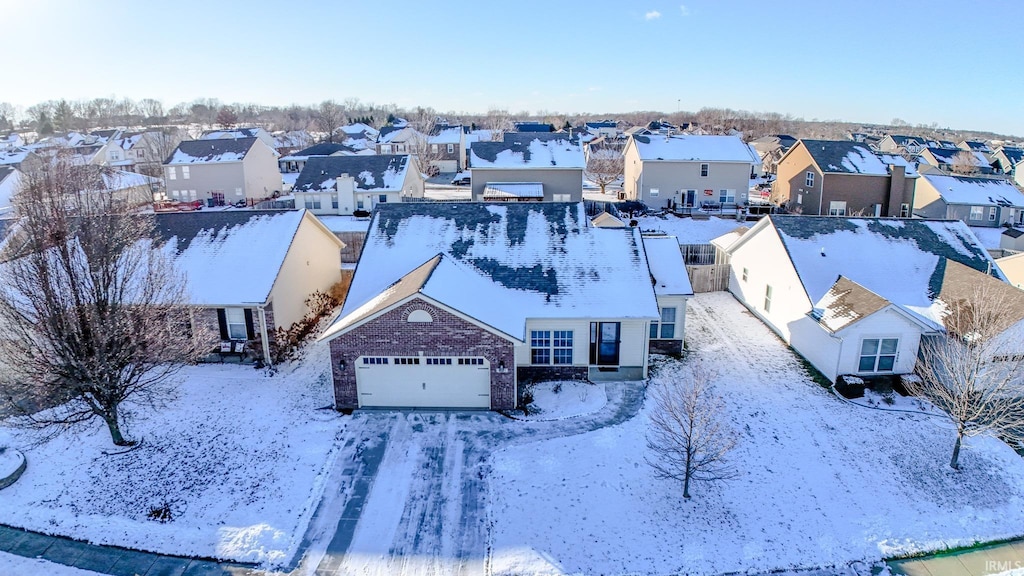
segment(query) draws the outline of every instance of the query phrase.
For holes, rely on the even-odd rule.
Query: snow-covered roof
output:
[[[983,153],[967,150],[929,147],[925,148],[938,163],[952,165],[961,162],[961,157],[965,160],[969,159],[974,166],[981,167],[989,167],[989,162]]]
[[[437,126],[434,130],[429,138],[429,143],[441,145],[452,144],[459,144],[462,140],[463,131],[462,126]]]
[[[658,236],[644,235],[642,238],[656,295],[664,296],[673,295],[693,295],[693,290],[687,274],[678,239],[672,236]]]
[[[808,297],[812,303],[819,303],[841,275],[885,299],[934,324],[941,314],[934,306],[934,300],[941,291],[947,259],[1005,280],[986,250],[962,221],[948,220],[819,217],[813,216],[771,215],[757,225],[754,230],[770,225],[774,227],[786,249]],[[733,245],[732,250],[736,250],[758,235],[747,233],[742,241]]]
[[[424,138],[424,135],[412,128],[407,126],[400,127],[392,126],[385,126],[379,132],[377,138],[377,142],[381,144],[400,143],[405,143],[415,141]]]
[[[669,136],[653,135],[634,135],[633,139],[640,157],[643,161],[659,161],[740,162],[761,163],[759,155],[738,137],[734,136],[677,134]]]
[[[235,162],[241,162],[258,140],[254,137],[233,139],[227,138],[193,140],[181,142],[164,163],[168,165]]]
[[[293,239],[305,214],[305,210],[281,211],[239,211],[160,213],[154,215],[157,234],[176,255],[175,261],[180,271],[186,275],[192,304],[203,306],[262,304],[267,301]]]
[[[12,165],[19,164],[25,160],[32,151],[24,148],[14,148],[6,150],[0,150],[0,165]]]
[[[487,182],[484,189],[483,195],[485,199],[512,199],[527,198],[542,199],[544,195],[542,183],[510,182]]]
[[[410,294],[418,292],[517,339],[524,340],[526,318],[657,318],[658,309],[639,232],[633,229],[604,229],[589,227],[583,204],[557,203],[525,203],[491,204],[466,202],[462,203],[412,203],[380,205],[374,215],[342,314],[325,333],[324,338],[332,337],[368,314],[386,307],[397,291]]]
[[[736,228],[718,237],[711,239],[710,243],[714,246],[722,250],[727,250],[745,234],[749,231],[749,228],[745,226],[737,226]]]
[[[340,127],[337,129],[349,135],[364,135],[377,136],[378,131],[372,127],[364,123],[356,123]]]
[[[977,152],[991,152],[991,149],[988,144],[982,141],[973,141],[965,140],[960,143],[960,147],[971,150]]]
[[[0,165],[0,212],[10,208],[12,198],[18,189],[21,179],[21,173],[12,166],[8,166]]]
[[[1016,166],[1024,162],[1024,149],[1010,146],[1004,146],[999,149],[1007,158],[1010,162],[1012,166]]]
[[[240,128],[219,130],[210,130],[204,131],[200,137],[201,140],[220,139],[238,139],[263,137],[272,138],[263,128],[257,127]]]
[[[1024,194],[1009,181],[999,178],[983,178],[954,175],[932,174],[924,174],[923,178],[936,190],[946,203],[954,204],[993,206],[998,205],[1024,208]]]
[[[346,174],[354,178],[356,187],[359,191],[380,192],[400,192],[403,188],[410,163],[410,155],[363,155],[358,156],[310,156],[295,183],[293,190],[297,192],[314,192],[324,190],[336,190],[336,179]]]
[[[911,177],[918,176],[914,165],[899,155],[892,154],[876,153],[864,144],[851,141],[809,140],[801,140],[801,142],[823,173],[841,173],[885,176],[889,174],[889,165],[904,166],[906,176]]]
[[[105,189],[110,191],[121,190],[141,186],[154,186],[160,183],[159,179],[136,173],[120,170],[102,170],[101,173],[103,182]]]
[[[889,306],[890,302],[846,277],[840,276],[820,300],[814,304],[812,315],[827,329],[834,333]]]
[[[474,168],[523,168],[530,169],[543,168],[547,169],[556,168],[582,169],[586,166],[583,150],[580,144],[569,139],[568,136],[539,138],[530,134],[507,134],[503,142],[474,142],[470,147],[470,165]]]

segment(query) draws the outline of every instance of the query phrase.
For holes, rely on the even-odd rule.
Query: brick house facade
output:
[[[508,339],[468,321],[422,298],[416,297],[352,329],[330,341],[332,370],[337,410],[354,409],[359,406],[356,378],[356,359],[361,356],[477,356],[486,358],[490,365],[490,401],[492,410],[513,409],[516,404],[516,391],[514,343]],[[408,322],[410,313],[417,310],[424,310],[433,318],[431,322]]]

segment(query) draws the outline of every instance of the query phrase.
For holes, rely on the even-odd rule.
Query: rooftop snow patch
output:
[[[157,235],[176,256],[176,264],[187,277],[191,303],[203,306],[254,304],[266,303],[305,211],[292,211],[227,211],[180,213],[159,213],[154,215]]]
[[[631,229],[601,229],[590,227],[582,204],[562,203],[517,203],[497,205],[478,203],[409,203],[378,206],[368,231],[363,251],[342,314],[325,334],[327,338],[355,322],[366,310],[364,306],[376,307],[390,302],[387,297],[403,279],[441,254],[427,280],[415,285],[416,290],[515,338],[523,339],[526,318],[608,317],[613,318],[657,318],[658,311],[639,231]]]
[[[843,173],[885,176],[889,174],[889,165],[903,166],[907,176],[917,176],[913,165],[898,155],[879,154],[871,150],[867,145],[851,141],[807,140],[801,140],[814,161],[824,173]]]
[[[582,146],[566,137],[558,138],[539,138],[534,135],[521,135],[509,136],[502,142],[474,142],[470,148],[470,164],[474,169],[479,168],[563,168],[582,169],[586,166]]]
[[[737,136],[700,135],[681,135],[666,136],[654,135],[633,137],[641,160],[730,162],[760,163],[760,156]]]
[[[818,303],[842,276],[885,299],[927,318],[935,319],[931,309],[942,287],[947,259],[1005,281],[997,266],[966,225],[959,221],[938,220],[850,218],[772,215],[767,217],[777,231],[811,302]]]
[[[953,204],[990,205],[1024,207],[1024,194],[1007,180],[996,178],[983,178],[953,175],[927,174],[923,177],[937,190],[945,202]]]
[[[254,138],[240,138],[238,139],[213,139],[182,141],[164,164],[173,165],[204,163],[241,162],[258,139]]]
[[[643,241],[649,267],[656,295],[662,296],[673,295],[693,295],[693,290],[687,274],[678,239],[672,236],[648,236],[643,236]]]
[[[358,156],[310,156],[295,183],[293,190],[297,192],[310,192],[336,190],[336,179],[346,174],[354,178],[357,190],[377,192],[400,192],[404,184],[409,166],[409,155],[363,155]]]

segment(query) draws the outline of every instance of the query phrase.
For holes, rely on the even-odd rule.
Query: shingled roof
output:
[[[524,341],[526,318],[656,318],[659,313],[639,232],[635,229],[602,229],[590,227],[582,203],[492,203],[413,203],[380,205],[375,212],[343,311],[323,337],[331,338],[367,315],[417,291],[507,335]]]
[[[911,164],[898,155],[880,154],[873,151],[865,144],[852,141],[815,140],[800,140],[818,167],[825,173],[837,173],[879,175],[889,175],[889,164],[904,166],[906,176],[916,176],[916,172]]]
[[[246,156],[258,139],[254,137],[249,138],[229,139],[210,139],[182,141],[164,163],[170,165],[206,163],[239,162]]]
[[[564,168],[583,169],[586,163],[581,145],[563,134],[506,134],[503,142],[473,142],[470,147],[470,164],[472,168]]]
[[[345,173],[355,179],[357,189],[363,191],[393,192],[402,190],[410,163],[410,155],[362,155],[360,156],[310,156],[296,181],[293,190],[299,192],[312,192],[324,190],[336,190],[336,179]]]

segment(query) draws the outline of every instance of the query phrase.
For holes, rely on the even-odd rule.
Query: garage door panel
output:
[[[428,363],[428,358],[413,359],[400,357],[373,357],[370,364],[361,357],[356,360],[357,387],[359,392],[359,406],[364,407],[470,408],[490,408],[490,369],[486,359],[446,358],[429,358],[434,363]]]

